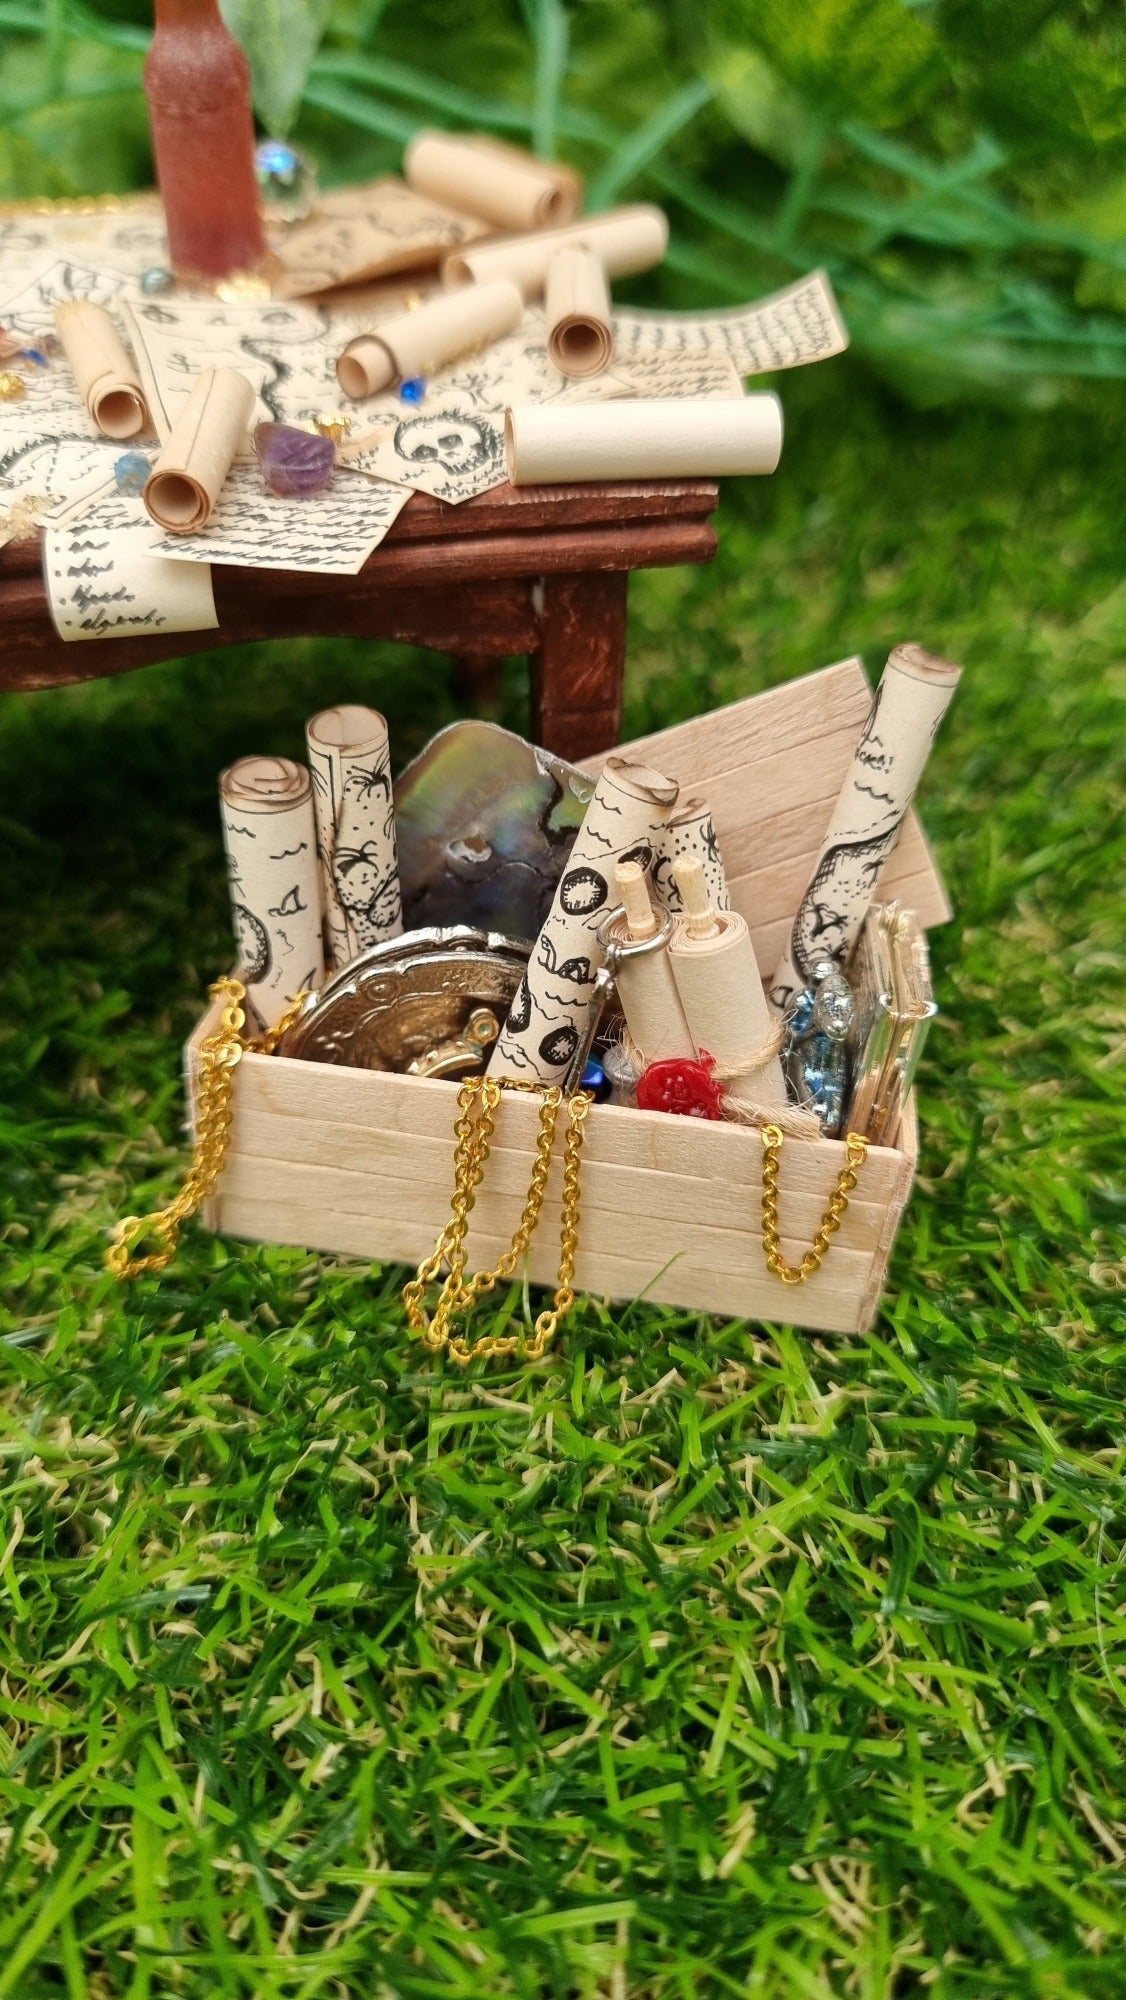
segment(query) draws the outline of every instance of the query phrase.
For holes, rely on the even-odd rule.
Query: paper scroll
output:
[[[648,868],[667,815],[677,798],[677,784],[657,771],[611,756],[604,766],[515,999],[488,1066],[490,1074],[551,1083],[563,1079],[589,1019],[595,977],[604,956],[596,932],[615,902],[614,869],[618,860],[633,859]]]
[[[636,861],[619,862],[615,871],[615,888],[624,908],[607,923],[603,936],[612,957],[615,983],[635,1052],[644,1067],[657,1061],[694,1058],[695,1052],[665,944],[661,940],[660,927],[652,910],[644,871]]]
[[[710,808],[702,797],[691,796],[680,799],[664,830],[652,875],[654,892],[665,910],[676,914],[684,909],[683,898],[673,871],[677,862],[691,857],[700,863],[709,904],[716,911],[728,910],[731,906],[726,874]]]
[[[513,485],[568,483],[581,481],[706,476],[729,473],[766,474],[775,471],[782,450],[782,412],[777,397],[762,394],[733,401],[667,401],[634,399],[611,402],[523,405],[506,410],[505,443],[509,479]]]
[[[467,213],[506,231],[529,231],[568,223],[580,212],[583,190],[579,176],[570,169],[483,135],[453,135],[426,129],[409,141],[404,157],[404,179],[416,193]]]
[[[522,295],[512,280],[502,278],[430,300],[414,310],[399,314],[350,342],[338,360],[336,371],[340,386],[353,400],[377,394],[398,380],[429,376],[450,361],[517,328],[525,312]]]
[[[545,287],[545,315],[548,332],[548,354],[562,375],[580,379],[604,371],[614,354],[610,296],[604,268],[596,252],[587,247],[570,247],[556,251],[548,262]]]
[[[307,722],[306,738],[312,784],[324,917],[326,959],[337,971],[371,945],[400,934],[403,930],[387,723],[381,714],[363,706],[349,705],[323,711]]]
[[[781,1065],[770,1045],[777,1040],[777,1025],[770,1014],[747,924],[739,914],[710,907],[698,861],[676,863],[677,880],[685,906],[685,914],[676,919],[668,953],[692,1041],[701,1061],[711,1060],[726,1096],[737,1104],[783,1106],[788,1101]]]
[[[149,515],[169,534],[190,534],[206,526],[236,455],[245,438],[256,405],[255,389],[236,369],[220,368],[203,370],[155,463],[142,495]]]
[[[661,209],[641,203],[589,217],[562,228],[465,246],[451,252],[442,264],[443,281],[449,285],[480,283],[501,276],[510,277],[528,298],[539,295],[544,289],[550,257],[561,248],[588,247],[597,254],[608,278],[630,275],[661,263],[667,248],[669,225]]]
[[[163,560],[151,552],[156,533],[136,498],[120,495],[111,487],[76,513],[75,519],[46,529],[43,546],[43,567],[50,611],[56,629],[63,641],[88,641],[214,629],[218,626],[210,570],[205,564]]]
[[[771,986],[770,999],[781,1010],[808,981],[813,959],[826,954],[843,970],[915,792],[933,742],[961,674],[961,668],[909,643],[892,649],[849,770],[837,800],[809,882]]]
[[[299,991],[317,988],[325,977],[312,790],[309,772],[288,758],[244,757],[222,773],[219,783],[222,820],[240,972],[247,988],[248,1002],[262,1027],[271,1027]]]
[[[110,313],[102,306],[83,299],[57,305],[54,314],[56,327],[79,392],[94,423],[105,436],[122,440],[137,436],[148,427],[148,414],[138,372],[120,337]]]
[[[729,356],[742,376],[780,370],[829,358],[848,347],[848,335],[826,274],[819,270],[772,296],[728,311],[668,314],[658,311],[625,311],[615,314],[615,349],[621,358],[653,354]]]

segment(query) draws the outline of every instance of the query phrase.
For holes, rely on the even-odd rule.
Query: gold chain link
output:
[[[402,1301],[409,1325],[431,1352],[446,1350],[461,1367],[478,1357],[507,1357],[521,1351],[525,1360],[540,1360],[574,1301],[573,1281],[580,1223],[580,1174],[584,1126],[592,1098],[582,1091],[565,1100],[562,1089],[485,1076],[468,1079],[460,1088],[455,1129],[454,1184],[450,1217],[433,1251],[403,1290]],[[504,1089],[543,1092],[532,1173],[524,1208],[511,1243],[494,1268],[465,1277],[469,1220],[489,1156],[501,1094]],[[566,1100],[568,1113],[564,1147],[561,1247],[557,1286],[551,1306],[538,1314],[531,1335],[488,1335],[474,1343],[452,1329],[458,1316],[469,1313],[478,1299],[501,1282],[512,1278],[538,1224],[548,1181],[560,1107]],[[431,1316],[424,1303],[427,1288],[436,1280],[444,1263],[448,1269]]]
[[[234,1070],[247,1051],[272,1055],[301,1010],[306,994],[299,994],[271,1029],[256,1037],[245,1035],[245,986],[235,978],[224,977],[209,989],[212,1000],[225,999],[218,1026],[201,1044],[196,1099],[196,1131],[192,1163],[180,1191],[168,1205],[148,1215],[125,1217],[117,1224],[105,1256],[106,1267],[121,1281],[164,1270],[175,1255],[182,1225],[203,1205],[215,1188],[226,1161],[232,1121],[231,1102]],[[146,1254],[136,1254],[138,1245],[147,1237],[156,1246]]]
[[[768,1269],[786,1285],[801,1285],[820,1268],[832,1237],[839,1228],[849,1206],[849,1198],[857,1184],[859,1170],[867,1157],[868,1143],[864,1136],[850,1131],[846,1141],[846,1165],[841,1171],[813,1241],[797,1267],[788,1264],[782,1254],[778,1214],[778,1174],[784,1135],[776,1124],[767,1124],[762,1129],[763,1156],[762,1177],[762,1239]]]

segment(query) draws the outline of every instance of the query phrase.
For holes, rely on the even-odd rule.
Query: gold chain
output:
[[[257,1037],[245,1035],[244,984],[227,976],[210,987],[211,999],[225,999],[218,1028],[201,1043],[197,1091],[196,1137],[191,1167],[177,1196],[163,1208],[145,1216],[129,1216],[118,1222],[105,1257],[106,1266],[121,1281],[165,1269],[176,1253],[181,1227],[211,1195],[223,1170],[229,1146],[233,1073],[245,1052],[272,1054],[300,1011],[306,995],[299,994],[272,1028]],[[145,1237],[156,1246],[146,1254],[134,1254]]]
[[[539,1221],[549,1173],[563,1091],[559,1085],[545,1087],[513,1080],[481,1076],[468,1079],[459,1090],[451,1215],[430,1257],[424,1260],[401,1294],[408,1324],[431,1352],[446,1350],[461,1367],[477,1357],[508,1357],[522,1350],[524,1360],[540,1360],[574,1301],[573,1283],[580,1221],[580,1169],[585,1121],[592,1099],[581,1091],[566,1099],[568,1114],[564,1148],[561,1249],[557,1286],[551,1306],[538,1315],[531,1335],[489,1335],[474,1343],[451,1330],[458,1315],[468,1313],[483,1294],[512,1278]],[[469,1220],[490,1152],[502,1089],[543,1092],[532,1173],[523,1211],[509,1248],[493,1268],[465,1277]],[[436,1280],[444,1262],[448,1269],[431,1316],[424,1305],[426,1289]]]
[[[782,1255],[778,1215],[778,1173],[784,1135],[776,1124],[768,1124],[762,1127],[763,1156],[762,1177],[762,1239],[768,1269],[786,1285],[801,1285],[820,1268],[830,1243],[848,1209],[850,1196],[857,1184],[859,1170],[867,1157],[868,1143],[864,1136],[850,1131],[846,1141],[846,1165],[841,1171],[813,1241],[798,1266],[789,1265]]]

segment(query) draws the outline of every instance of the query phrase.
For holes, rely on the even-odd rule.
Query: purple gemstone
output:
[[[267,490],[280,498],[309,497],[325,491],[331,486],[335,462],[335,444],[331,438],[278,423],[266,422],[258,425],[254,434],[255,445]]]

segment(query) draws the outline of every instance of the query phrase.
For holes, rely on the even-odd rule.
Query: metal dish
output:
[[[458,926],[414,931],[370,948],[327,982],[308,1004],[281,1044],[280,1053],[288,1057],[374,1070],[457,1076],[480,1068],[494,1039],[481,1015],[488,1009],[500,1032],[529,956],[529,944],[498,933]]]

